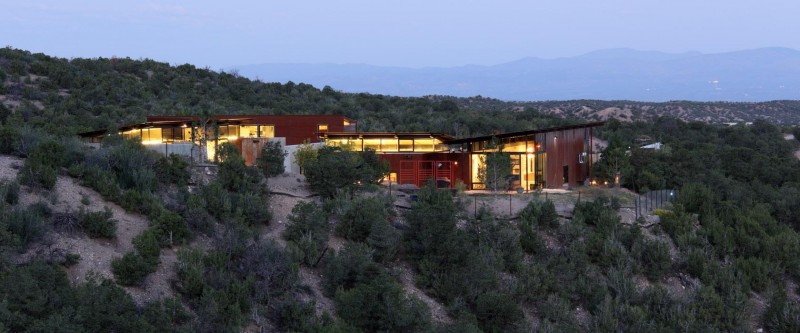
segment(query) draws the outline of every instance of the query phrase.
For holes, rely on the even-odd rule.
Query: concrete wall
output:
[[[294,145],[284,146],[284,149],[287,154],[285,157],[285,161],[284,164],[286,173],[290,173],[299,174],[300,172],[300,167],[296,162],[294,158],[294,153],[298,150],[301,145],[297,144],[299,145]],[[310,143],[313,147],[318,149],[325,146],[325,143]]]

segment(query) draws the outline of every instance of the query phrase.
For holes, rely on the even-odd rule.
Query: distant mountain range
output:
[[[413,68],[387,67],[357,64],[261,64],[236,66],[230,69],[250,78],[270,82],[302,82],[321,87],[328,86],[347,92],[364,92],[400,96],[446,95],[460,97],[481,96],[510,101],[532,101],[586,99],[647,101],[654,102],[676,100],[703,101],[740,101],[753,102],[775,100],[800,99],[800,51],[784,48],[763,48],[727,53],[705,54],[694,52],[675,54],[627,49],[608,49],[573,57],[552,59],[528,58],[492,66],[473,65],[445,68]]]

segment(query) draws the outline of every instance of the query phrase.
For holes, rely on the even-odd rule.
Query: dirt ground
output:
[[[74,178],[59,175],[54,189],[48,193],[34,190],[23,186],[20,195],[20,205],[25,206],[38,202],[47,203],[54,213],[78,212],[81,208],[88,211],[99,211],[107,207],[112,211],[117,226],[116,239],[93,239],[80,232],[76,233],[54,232],[50,233],[45,241],[33,246],[24,254],[19,257],[17,261],[25,261],[37,255],[47,252],[61,251],[79,255],[81,259],[66,271],[70,280],[76,283],[84,282],[90,276],[113,279],[111,268],[112,260],[125,254],[133,249],[132,240],[149,226],[149,220],[143,216],[126,212],[122,207],[104,200],[100,194],[91,189],[81,186]],[[139,304],[173,295],[169,281],[175,278],[173,266],[177,259],[175,250],[165,249],[161,255],[161,264],[156,272],[150,275],[144,284],[145,288],[125,288]],[[0,179],[14,179],[24,160],[15,157],[0,155]]]

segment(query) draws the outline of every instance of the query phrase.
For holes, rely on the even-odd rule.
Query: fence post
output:
[[[474,198],[474,217],[477,218],[477,196],[472,197]]]

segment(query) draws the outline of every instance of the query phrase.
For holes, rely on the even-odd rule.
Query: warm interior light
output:
[[[160,144],[163,142],[160,140],[149,140],[145,141],[142,141],[142,144],[145,145],[151,145]]]
[[[182,123],[181,128],[187,128],[187,124],[183,124]]]
[[[238,137],[236,136],[228,136],[227,139],[229,141],[234,141],[238,139]]]
[[[529,147],[528,149],[527,147],[527,152],[530,153],[534,152],[533,151],[533,148]]]

